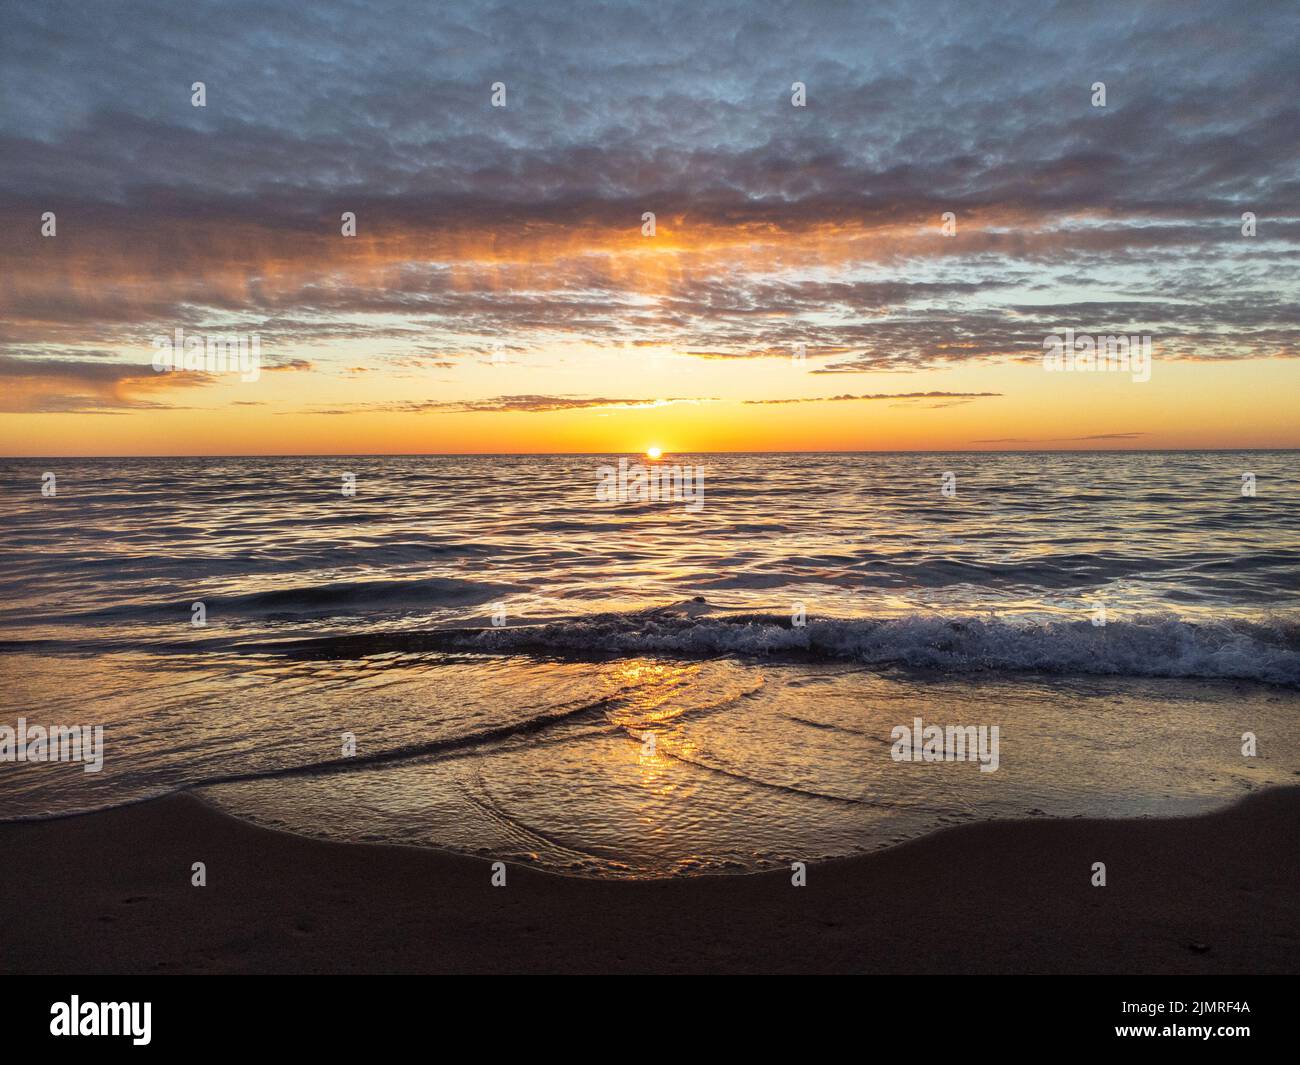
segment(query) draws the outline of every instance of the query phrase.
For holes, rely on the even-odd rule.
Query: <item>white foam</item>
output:
[[[773,618],[688,617],[672,611],[649,611],[635,614],[603,615],[540,626],[462,633],[456,644],[491,651],[547,651],[583,655],[624,654],[805,656],[958,671],[1026,671],[1166,677],[1234,678],[1281,684],[1300,684],[1300,629],[1292,621],[1267,624],[1238,621],[1192,622],[1173,617],[1146,617],[1095,626],[1087,621],[1034,621],[988,617],[946,617],[931,613],[894,618],[811,621],[799,628]]]

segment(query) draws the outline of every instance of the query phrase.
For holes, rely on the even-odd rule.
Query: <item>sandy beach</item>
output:
[[[185,794],[79,817],[0,825],[0,903],[6,916],[0,940],[0,969],[9,973],[692,973],[1294,973],[1300,937],[1296,885],[1300,880],[1300,787],[1261,792],[1220,813],[1178,820],[997,822],[955,827],[877,854],[809,866],[806,887],[795,888],[788,872],[631,882],[583,881],[510,865],[505,887],[492,887],[490,862],[424,849],[322,842],[244,824]],[[208,886],[191,887],[191,865],[206,862]],[[1090,885],[1094,861],[1106,862],[1107,887]]]

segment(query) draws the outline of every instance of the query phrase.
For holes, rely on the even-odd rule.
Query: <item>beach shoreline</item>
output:
[[[8,973],[832,973],[1107,973],[1212,974],[1293,973],[1300,969],[1300,786],[1259,791],[1216,813],[1174,819],[998,821],[954,826],[876,853],[807,865],[807,887],[793,887],[789,870],[628,882],[579,879],[509,864],[504,888],[492,886],[492,860],[405,846],[327,842],[251,825],[184,793],[73,817],[0,824],[1,971]],[[1094,862],[1106,863],[1106,887],[1092,886]],[[204,862],[208,886],[192,886],[194,862]]]

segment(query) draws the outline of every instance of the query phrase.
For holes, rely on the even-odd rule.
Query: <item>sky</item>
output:
[[[1293,3],[868,2],[442,3],[9,3],[0,7],[0,447],[2,455],[361,454],[365,453],[1044,449],[1300,447],[1300,62],[1300,6]],[[1044,341],[1068,328],[1078,336],[1151,337],[1151,372],[1044,370]],[[183,338],[257,338],[258,374],[155,368],[179,329]]]

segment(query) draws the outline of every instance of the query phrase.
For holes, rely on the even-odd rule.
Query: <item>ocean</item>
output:
[[[0,575],[1,727],[103,727],[102,768],[49,760],[0,759],[0,820],[52,817],[123,804],[182,789],[254,823],[330,839],[437,847],[589,877],[640,877],[747,871],[877,850],[959,822],[994,818],[1167,816],[1199,812],[1300,775],[1300,452],[1258,451],[666,455],[656,464],[640,456],[0,459],[5,528]],[[668,471],[647,499],[637,469]]]

